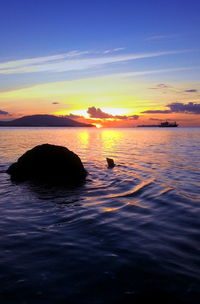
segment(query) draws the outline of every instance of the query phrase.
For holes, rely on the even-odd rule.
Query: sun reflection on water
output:
[[[123,135],[122,132],[113,129],[107,130],[103,129],[105,130],[102,130],[101,135],[102,144],[105,151],[108,151],[113,153],[116,150],[117,146],[122,138]]]
[[[87,148],[89,143],[89,132],[86,130],[82,131],[81,130],[78,134],[77,132],[80,142],[80,143],[82,147],[83,148]]]

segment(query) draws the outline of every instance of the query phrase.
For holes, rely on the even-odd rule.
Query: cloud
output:
[[[195,103],[191,102],[187,103],[189,104],[177,103],[173,103],[166,106],[169,107],[172,113],[174,112],[175,113],[187,113],[200,114],[200,104]]]
[[[82,56],[89,53],[88,51],[80,51],[74,50],[66,53],[48,56],[46,56],[31,58],[18,60],[5,62],[4,63],[0,63],[0,69],[4,69],[15,68],[19,67],[32,65],[35,64],[59,61],[67,59],[73,59],[73,58]]]
[[[188,89],[183,92],[193,93],[198,92],[198,90],[194,89]]]
[[[104,112],[99,108],[97,108],[93,106],[93,107],[88,108],[87,112],[90,116],[90,118],[92,118],[107,119],[112,118],[122,120],[135,120],[139,119],[139,115],[132,115],[128,116],[124,115],[114,115]]]
[[[132,115],[128,116],[124,115],[116,115],[112,117],[123,120],[135,120],[139,119],[139,115]]]
[[[3,110],[0,110],[0,115],[5,116],[11,116],[13,115],[8,112]]]
[[[108,54],[109,53],[121,51],[126,49],[124,47],[120,47],[120,48],[109,49],[104,51],[103,54]]]
[[[144,111],[141,113],[150,114],[157,114],[161,113],[165,114],[172,113],[171,110],[146,110],[148,111]]]
[[[166,84],[162,83],[161,83],[159,84],[155,87],[149,88],[152,89],[156,89],[154,90],[162,89],[166,89],[171,87]]]
[[[163,120],[164,119],[154,118],[149,118],[149,120],[153,121],[157,121],[162,122]],[[173,119],[169,119],[169,118],[166,120],[171,121],[175,121]]]
[[[181,50],[177,51],[162,51],[158,52],[129,54],[117,55],[111,55],[107,56],[103,55],[96,57],[91,52],[85,51],[74,51],[63,54],[33,58],[6,62],[0,63],[0,74],[17,74],[43,72],[63,72],[70,71],[83,70],[97,67],[103,65],[111,64],[115,63],[126,62],[139,59],[156,57],[168,55],[184,53],[189,50]],[[92,56],[88,57],[89,53]]]
[[[93,106],[94,107],[89,107],[87,111],[87,112],[90,116],[92,118],[99,118],[101,119],[110,118],[114,117],[112,115],[104,112],[99,108],[97,108]]]
[[[185,67],[171,68],[163,69],[151,70],[141,71],[131,72],[123,73],[119,73],[116,75],[114,76],[121,77],[133,77],[147,75],[156,74],[172,72],[177,72],[191,70],[199,70],[200,68],[200,66],[192,66],[190,67]],[[156,89],[158,89],[157,86]]]
[[[158,83],[158,88],[168,88],[169,86],[163,83],[159,84]]]
[[[169,110],[148,110],[141,113],[152,114],[160,114],[177,113],[181,113],[196,114],[200,114],[200,104],[191,102],[190,102],[186,104],[182,103],[172,103],[165,106],[169,108]]]
[[[59,102],[52,102],[53,105],[61,104]]]
[[[130,119],[137,120],[139,119],[139,115],[132,115],[134,116],[129,116]]]
[[[149,89],[153,90],[166,89],[172,89],[174,88],[166,84],[162,83],[158,84],[157,86],[149,88]],[[199,91],[196,89],[187,89],[183,91],[182,90],[178,90],[181,92],[191,93],[195,93]]]

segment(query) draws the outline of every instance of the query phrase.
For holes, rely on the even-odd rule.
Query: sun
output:
[[[94,126],[96,126],[96,128],[102,128],[103,126],[101,124],[97,123],[93,123]]]

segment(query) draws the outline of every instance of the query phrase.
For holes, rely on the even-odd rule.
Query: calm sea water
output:
[[[0,128],[0,288],[0,303],[31,303],[95,303],[146,303],[152,300],[156,303],[200,303],[200,148],[200,128],[156,129],[139,128],[135,129],[46,128]],[[46,189],[30,184],[13,184],[4,170],[27,150],[41,143],[50,143],[66,146],[80,156],[89,174],[85,185],[75,189]],[[106,169],[106,157],[114,158],[116,165],[115,169]]]

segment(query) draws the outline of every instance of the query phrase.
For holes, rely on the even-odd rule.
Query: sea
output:
[[[139,303],[185,303],[200,304],[200,128],[92,128],[24,128],[0,128],[0,303],[5,304],[114,304]],[[13,183],[6,172],[7,168],[25,152],[35,146],[44,143],[62,145],[78,154],[89,174],[84,184],[75,188],[49,188],[31,183]],[[107,168],[106,157],[113,158],[116,165],[113,169]]]

